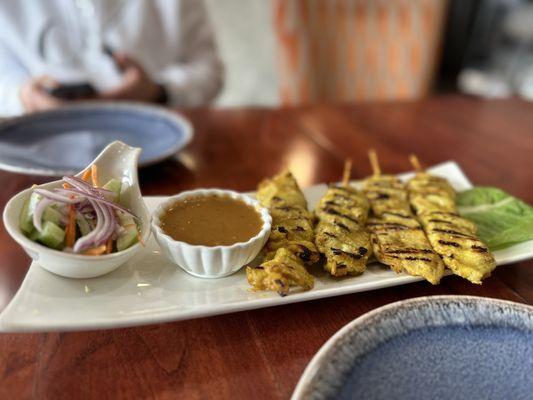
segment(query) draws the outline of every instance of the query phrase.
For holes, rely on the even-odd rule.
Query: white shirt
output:
[[[0,0],[0,115],[9,116],[23,113],[19,92],[20,88],[29,78],[47,74],[61,83],[88,81],[101,91],[120,84],[121,77],[111,57],[104,51],[104,47],[126,53],[142,65],[152,79],[166,87],[171,105],[180,106],[199,106],[212,100],[220,90],[223,79],[223,67],[218,55],[212,29],[202,0],[24,0],[20,1]]]

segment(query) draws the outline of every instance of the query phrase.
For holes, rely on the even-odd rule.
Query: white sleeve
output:
[[[212,27],[203,1],[195,0],[183,0],[180,5],[179,22],[181,51],[179,60],[174,64],[168,66],[158,73],[155,80],[166,88],[170,105],[188,107],[200,106],[208,103],[216,97],[222,87],[224,70],[223,65],[219,57]]]
[[[5,44],[1,39],[0,42],[0,117],[7,117],[19,115],[25,112],[19,94],[21,86],[30,77],[24,67],[19,61],[16,56]]]

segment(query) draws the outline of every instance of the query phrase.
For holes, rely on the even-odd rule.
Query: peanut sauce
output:
[[[178,201],[168,208],[161,218],[161,229],[175,240],[185,242],[192,245],[212,246],[229,245],[247,241],[259,233],[263,224],[260,214],[255,208],[240,200],[225,196],[210,195],[187,198]]]

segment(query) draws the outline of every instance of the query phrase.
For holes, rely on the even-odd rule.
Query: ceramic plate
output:
[[[162,160],[174,154],[181,149],[192,139],[192,129],[190,123],[182,117],[161,107],[128,103],[86,103],[46,112],[33,114],[7,120],[0,124],[0,168],[10,171],[35,175],[58,176],[72,174],[85,168],[100,152],[108,143],[118,140],[143,149],[139,162],[140,167],[146,166]]]
[[[533,307],[507,301],[468,296],[434,296],[417,298],[390,304],[372,311],[351,322],[334,335],[317,353],[305,370],[293,394],[293,400],[314,399],[374,399],[416,400],[439,399],[529,399],[533,392],[533,380],[530,375],[533,368]]]
[[[0,316],[0,331],[37,331],[94,329],[119,327],[179,320],[285,304],[404,284],[421,280],[421,278],[393,272],[388,268],[379,264],[369,265],[367,271],[361,276],[333,280],[318,267],[312,272],[316,277],[315,288],[306,292],[296,291],[285,297],[269,292],[254,292],[250,290],[243,270],[233,275],[218,279],[203,279],[194,277],[168,262],[160,252],[152,236],[147,245],[135,258],[111,273],[101,277],[83,280],[63,278],[48,272],[36,264],[32,264],[20,289],[11,302]],[[434,174],[447,177],[457,190],[469,189],[471,185],[456,163],[448,162],[429,169]],[[499,265],[515,262],[533,256],[533,241],[494,253]],[[310,205],[315,205],[327,189],[326,185],[317,185],[305,189],[304,193]],[[165,198],[148,196],[145,200],[151,212]],[[409,178],[412,174],[404,174],[401,178]]]

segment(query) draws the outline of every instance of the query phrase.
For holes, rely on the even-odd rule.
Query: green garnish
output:
[[[492,250],[497,250],[509,247],[513,245],[533,239],[533,207],[498,188],[490,187],[477,187],[458,194],[457,201],[461,215],[475,223],[478,228],[478,235],[488,246]]]

